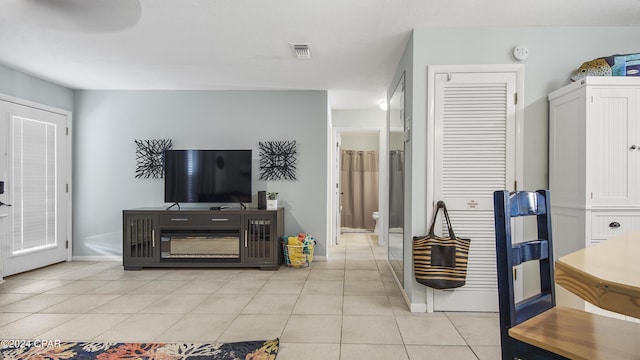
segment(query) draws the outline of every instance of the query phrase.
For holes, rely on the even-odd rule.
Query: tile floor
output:
[[[311,268],[301,269],[282,268],[274,272],[245,269],[147,269],[140,271],[123,271],[120,262],[77,262],[63,263],[6,278],[6,282],[0,285],[0,339],[104,340],[137,342],[148,341],[189,341],[196,342],[239,341],[280,337],[281,345],[278,360],[351,359],[412,360],[435,359],[442,360],[499,359],[499,329],[497,313],[410,313],[402,297],[385,260],[385,252],[372,241],[375,237],[362,233],[345,233],[341,245],[331,249],[329,262],[313,262]]]

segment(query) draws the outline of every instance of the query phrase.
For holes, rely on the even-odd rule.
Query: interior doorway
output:
[[[336,143],[336,153],[333,158],[335,162],[334,167],[336,174],[336,198],[334,202],[336,218],[336,244],[338,243],[340,234],[348,232],[372,232],[379,236],[380,223],[374,217],[374,212],[379,214],[375,216],[380,217],[382,200],[380,196],[381,187],[385,172],[382,165],[383,161],[380,155],[383,142],[383,134],[382,129],[336,129],[335,133]]]
[[[341,227],[343,232],[348,231],[372,231],[375,229],[379,205],[378,193],[379,187],[379,150],[356,150],[343,148],[340,153],[341,159],[340,183],[341,193]]]

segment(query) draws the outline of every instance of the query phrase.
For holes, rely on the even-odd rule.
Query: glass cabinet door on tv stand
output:
[[[123,259],[126,270],[141,269],[141,266],[152,264],[158,263],[159,253],[157,246],[159,246],[159,232],[157,228],[158,223],[157,218],[154,214],[140,214],[136,215],[124,215],[123,228],[124,239],[123,246]],[[140,266],[128,266],[127,264],[134,264]]]
[[[263,215],[249,215],[245,216],[245,227],[242,252],[243,254],[243,262],[250,263],[258,263],[273,264],[278,248],[278,240],[273,232],[275,229],[275,222],[276,216],[271,214],[265,214]]]

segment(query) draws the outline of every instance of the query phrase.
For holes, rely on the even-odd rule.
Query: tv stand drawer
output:
[[[200,214],[167,214],[165,215],[161,215],[159,221],[160,225],[197,225],[201,226],[216,225],[241,225],[241,215],[237,214],[206,214],[208,215]]]

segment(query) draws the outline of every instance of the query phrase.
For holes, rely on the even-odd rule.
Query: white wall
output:
[[[361,129],[365,128],[372,129],[384,128],[386,116],[386,112],[378,109],[372,110],[332,110],[332,123],[335,128],[355,129]]]
[[[316,247],[317,255],[323,256],[326,238],[327,210],[327,168],[321,165],[327,164],[327,128],[328,116],[326,91],[76,91],[75,95],[74,208],[74,256],[112,256],[122,254],[122,209],[163,205],[163,180],[135,179],[135,139],[173,139],[174,149],[198,148],[207,149],[254,149],[254,195],[259,189],[280,192],[279,204],[285,207],[285,233],[296,234],[303,231],[312,234],[321,245]],[[259,181],[259,162],[258,141],[297,140],[297,181]]]
[[[343,150],[364,151],[379,151],[379,147],[380,143],[378,133],[345,133],[341,135],[341,147]]]
[[[464,27],[448,28],[423,28],[414,30],[411,50],[405,51],[405,58],[399,63],[396,76],[389,87],[395,87],[397,75],[406,70],[408,74],[407,91],[407,115],[412,117],[411,150],[406,153],[407,164],[412,164],[406,177],[413,183],[406,185],[406,189],[411,189],[411,229],[414,235],[424,233],[430,211],[427,205],[434,199],[427,199],[423,190],[427,187],[425,157],[427,102],[427,65],[485,64],[509,64],[517,62],[511,58],[511,50],[517,45],[526,45],[531,53],[525,63],[525,92],[518,98],[525,102],[524,119],[524,183],[522,188],[533,190],[548,187],[548,93],[568,83],[571,72],[583,62],[598,57],[621,53],[638,52],[637,40],[640,35],[640,27],[511,27],[489,28]],[[410,274],[410,283],[405,282],[407,293],[413,306],[421,306],[424,302],[424,287],[413,280],[411,261],[405,261],[405,270]],[[410,253],[411,238],[405,235],[405,260]]]

